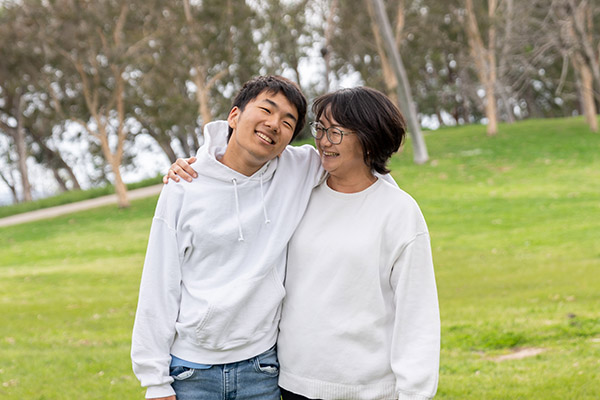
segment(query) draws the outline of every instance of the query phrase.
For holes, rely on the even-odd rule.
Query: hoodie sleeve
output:
[[[166,208],[167,198],[174,194],[168,190],[163,190],[159,199],[157,211],[152,223],[142,276],[137,310],[133,330],[131,355],[134,373],[140,381],[143,387],[147,387],[146,398],[164,397],[176,394],[170,385],[173,380],[169,373],[170,360],[170,350],[175,334],[175,325],[178,315],[181,291],[180,286],[181,279],[180,258],[176,231],[173,224],[160,214],[161,208]],[[175,206],[172,201],[169,206],[171,212]]]
[[[300,173],[302,178],[306,179],[306,183],[310,186],[310,190],[320,184],[325,175],[325,171],[322,166],[318,151],[313,146],[309,145],[295,146],[289,145],[286,149],[296,170]]]
[[[394,264],[391,276],[391,283],[394,291],[395,315],[391,352],[391,366],[396,378],[396,391],[399,399],[425,400],[433,397],[437,389],[439,370],[440,336],[440,320],[437,293],[429,237],[427,231],[418,234],[408,244],[401,248]]]

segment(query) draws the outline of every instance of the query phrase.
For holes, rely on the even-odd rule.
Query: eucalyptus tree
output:
[[[177,156],[194,154],[199,145],[198,137],[202,126],[217,117],[224,117],[229,109],[232,95],[241,84],[258,73],[260,68],[258,47],[253,33],[260,23],[254,10],[244,2],[213,0],[194,2],[180,0],[163,4],[155,9],[157,25],[157,33],[149,43],[150,51],[139,59],[140,78],[135,87],[135,117],[142,125],[143,131],[154,138],[172,162]]]
[[[31,112],[33,97],[32,92],[38,72],[42,65],[39,56],[39,48],[32,48],[30,32],[27,28],[31,25],[25,16],[15,4],[6,5],[0,16],[0,61],[0,132],[7,137],[7,152],[14,148],[13,155],[5,154],[4,161],[15,165],[18,171],[23,201],[32,201],[32,192],[27,165],[28,151],[28,145],[26,135],[26,121],[28,112]],[[16,183],[12,173],[8,174],[4,172],[2,176],[3,181],[9,186],[14,198],[16,191]]]
[[[53,99],[52,104],[57,112],[65,119],[78,124],[87,133],[86,137],[99,145],[111,171],[120,207],[128,207],[127,190],[122,178],[120,168],[125,155],[126,141],[130,136],[133,114],[131,105],[128,101],[129,95],[140,74],[136,63],[141,56],[149,51],[149,42],[156,34],[156,21],[152,12],[161,2],[147,1],[137,1],[123,2],[108,0],[89,2],[73,0],[56,0],[52,2],[43,2],[36,17],[36,23],[41,28],[39,39],[45,46],[45,51],[51,60],[49,65],[54,77],[48,88]],[[32,6],[39,3],[31,1]]]
[[[575,77],[584,115],[591,130],[597,132],[598,128],[596,103],[600,97],[600,32],[598,28],[600,21],[600,7],[594,2],[587,0],[552,0],[546,14],[540,24],[540,30],[543,34],[542,39],[553,45],[555,51],[557,51],[563,56],[565,61],[569,60],[575,72]],[[563,65],[566,71],[567,66],[566,61]],[[537,4],[544,3],[538,1]]]
[[[425,163],[428,159],[428,154],[417,117],[415,106],[413,102],[410,84],[399,52],[397,48],[397,43],[393,36],[391,26],[382,0],[372,0],[371,3],[373,9],[374,19],[380,29],[379,32],[381,34],[397,84],[397,90],[398,100],[405,113],[412,141],[414,161],[419,164]]]
[[[399,106],[409,122],[409,133],[414,136],[412,142],[415,152],[415,162],[424,163],[428,157],[425,145],[421,133],[415,105],[411,97],[411,79],[400,71],[403,67],[400,61],[400,55],[405,37],[404,24],[406,8],[404,1],[382,3],[378,1],[365,0],[362,4],[364,12],[356,12],[356,4],[340,1],[339,7],[331,8],[338,14],[333,20],[337,24],[330,34],[331,38],[328,42],[327,53],[331,67],[335,75],[342,76],[358,72],[364,84],[386,92]],[[393,15],[393,24],[389,23],[389,15]],[[377,6],[381,3],[382,9],[380,13]],[[389,29],[380,30],[389,25]],[[412,58],[410,62],[415,62]]]

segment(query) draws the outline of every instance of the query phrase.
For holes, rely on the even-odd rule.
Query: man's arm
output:
[[[148,388],[146,398],[169,398],[175,395],[171,385],[173,379],[168,372],[171,360],[170,348],[175,336],[175,327],[179,310],[181,290],[180,252],[174,223],[170,222],[176,220],[173,216],[179,212],[177,194],[165,187],[159,199],[155,216],[152,223],[140,286],[140,291],[132,338],[131,355],[134,372],[143,386]]]

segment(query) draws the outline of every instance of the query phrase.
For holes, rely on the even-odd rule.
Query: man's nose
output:
[[[281,123],[281,119],[276,115],[272,115],[268,117],[266,121],[266,125],[275,132],[278,132]]]

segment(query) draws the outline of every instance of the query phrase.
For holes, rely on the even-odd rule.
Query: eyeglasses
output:
[[[342,141],[344,135],[348,135],[355,134],[354,132],[345,132],[334,126],[330,126],[329,128],[325,128],[320,122],[311,122],[310,125],[311,129],[311,133],[314,138],[318,140],[322,138],[324,134],[328,137],[327,138],[331,144],[340,144]]]

